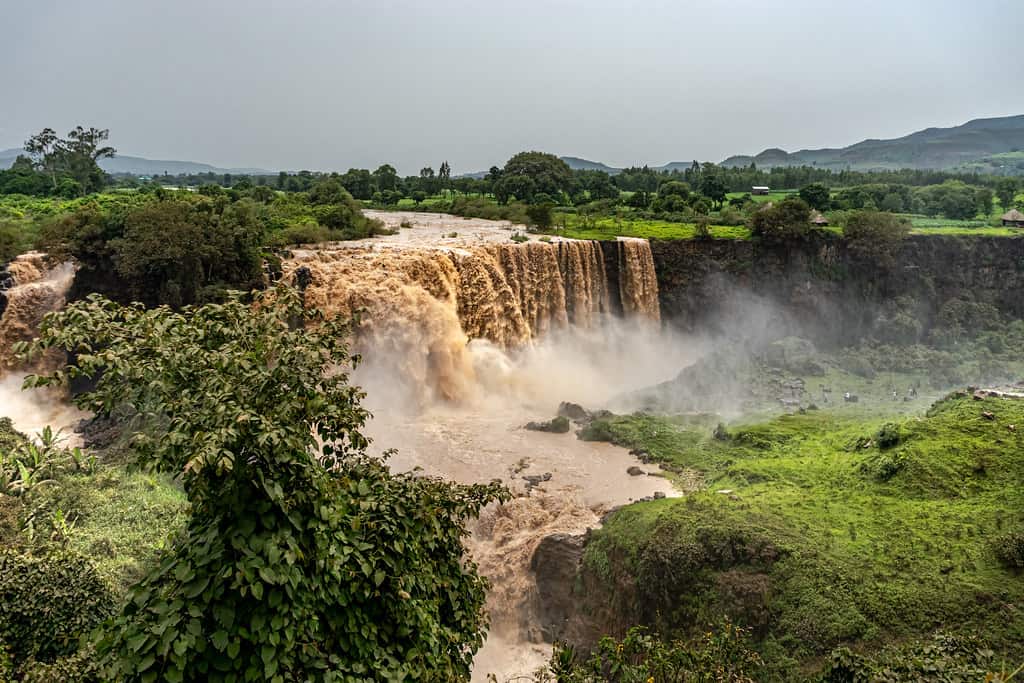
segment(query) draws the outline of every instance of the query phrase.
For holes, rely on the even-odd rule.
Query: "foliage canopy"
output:
[[[507,493],[497,485],[460,486],[410,474],[392,474],[381,460],[366,455],[368,441],[359,431],[369,415],[361,405],[362,391],[348,382],[348,371],[358,360],[347,352],[347,324],[305,309],[297,292],[282,288],[259,294],[250,306],[235,296],[226,303],[184,309],[123,307],[95,295],[47,318],[32,351],[53,347],[76,351],[78,366],[28,380],[33,385],[52,385],[76,376],[98,377],[96,389],[75,399],[80,406],[102,414],[127,405],[137,413],[140,429],[132,444],[143,467],[180,475],[191,507],[187,527],[158,565],[133,591],[129,602],[98,644],[105,675],[114,680],[359,681],[415,679],[464,680],[484,634],[484,581],[463,557],[464,520]]]

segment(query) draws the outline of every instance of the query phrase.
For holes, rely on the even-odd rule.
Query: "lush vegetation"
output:
[[[894,420],[853,409],[787,415],[756,424],[738,424],[710,433],[670,419],[642,415],[611,418],[594,427],[607,438],[643,451],[672,467],[698,469],[706,483],[706,491],[685,498],[633,505],[613,515],[588,547],[586,562],[591,571],[611,585],[632,585],[627,611],[661,630],[688,633],[724,613],[753,630],[771,676],[786,681],[805,665],[845,644],[869,647],[927,634],[940,623],[963,634],[981,633],[989,648],[1012,661],[1023,659],[1021,621],[999,614],[998,605],[1021,605],[1024,592],[1005,558],[1024,522],[1021,477],[1024,467],[1024,442],[1016,426],[1024,423],[1024,401],[958,394],[939,402],[922,418]]]
[[[48,318],[31,353],[54,347],[77,351],[77,365],[30,381],[38,387],[85,375],[96,380],[94,391],[76,396],[76,403],[101,415],[120,412],[133,462],[155,477],[176,476],[188,502],[184,517],[165,519],[166,530],[175,532],[124,597],[97,576],[120,577],[120,587],[132,578],[112,567],[99,576],[95,566],[110,549],[90,547],[90,558],[67,563],[58,549],[73,547],[78,519],[62,512],[51,521],[63,539],[59,548],[27,538],[28,520],[61,501],[75,498],[76,479],[116,465],[98,463],[75,451],[29,456],[32,444],[8,430],[3,449],[6,481],[0,504],[17,509],[4,531],[22,547],[21,554],[4,557],[0,635],[21,676],[54,667],[78,680],[465,680],[483,633],[484,582],[462,555],[466,519],[507,494],[498,486],[459,486],[420,476],[392,474],[381,460],[367,455],[361,390],[349,384],[346,321],[323,319],[304,309],[295,291],[280,289],[262,294],[253,306],[237,300],[185,310],[126,308],[94,296]],[[34,592],[35,604],[6,597]],[[129,523],[108,519],[121,533]]]

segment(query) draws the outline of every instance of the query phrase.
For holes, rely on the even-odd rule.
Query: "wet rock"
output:
[[[543,422],[530,422],[525,425],[525,429],[544,432],[555,433],[567,433],[570,429],[570,424],[569,419],[563,416],[559,416],[549,421]]]
[[[7,290],[13,288],[16,284],[13,276],[9,271],[6,264],[0,267],[0,316],[2,316],[8,304],[7,297],[5,293]]]
[[[577,600],[574,589],[585,546],[585,536],[558,533],[543,537],[533,555],[530,567],[535,576],[537,591],[537,619],[543,639],[549,643],[564,638],[569,621],[576,613]]]
[[[557,415],[576,422],[588,422],[592,417],[588,411],[578,404],[569,402],[561,402],[558,408]]]
[[[297,288],[303,293],[312,282],[313,277],[309,268],[303,265],[294,271],[294,281]]]
[[[640,476],[645,473],[640,467],[636,466],[631,466],[627,469],[627,473],[631,476]]]
[[[656,491],[653,495],[653,499],[655,500],[667,498],[665,493],[660,491]]]
[[[552,476],[551,472],[546,472],[540,475],[526,475],[522,477],[526,483],[525,487],[528,494],[533,488],[534,488],[540,485],[540,484],[551,480]]]

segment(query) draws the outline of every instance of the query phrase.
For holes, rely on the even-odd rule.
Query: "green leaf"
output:
[[[211,638],[211,642],[218,651],[223,651],[226,647],[228,643],[228,635],[226,631],[222,630],[219,630],[215,632]]]

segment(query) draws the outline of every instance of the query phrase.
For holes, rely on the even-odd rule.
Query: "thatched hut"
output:
[[[1024,227],[1024,214],[1016,209],[1012,209],[1004,214],[1001,218],[1002,224],[1003,226],[1014,227]]]

